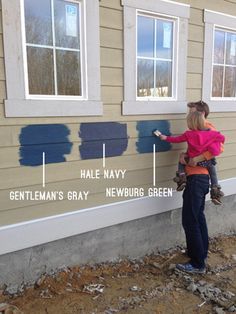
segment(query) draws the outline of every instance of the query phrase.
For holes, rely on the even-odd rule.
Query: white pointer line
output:
[[[105,168],[105,143],[103,143],[103,168]]]
[[[153,186],[157,185],[156,184],[156,159],[155,161],[156,153],[155,155],[156,151],[156,146],[157,145],[153,144]]]
[[[42,156],[43,162],[42,166],[43,164],[43,187],[45,187],[45,153],[44,151]]]

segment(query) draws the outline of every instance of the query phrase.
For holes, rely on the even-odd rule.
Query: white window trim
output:
[[[204,10],[205,34],[204,53],[203,76],[202,99],[210,105],[211,112],[227,112],[236,111],[236,98],[215,98],[211,97],[212,89],[212,66],[213,62],[214,42],[214,32],[215,28],[222,28],[229,31],[236,31],[236,16],[221,13],[209,10]]]
[[[139,0],[122,0],[122,4],[124,7],[124,90],[123,115],[161,114],[170,113],[186,113],[186,83],[187,61],[187,49],[188,27],[188,21],[190,13],[190,6],[185,4],[179,3],[173,1],[157,0],[151,0],[147,1]],[[142,100],[136,99],[136,16],[139,11],[149,12],[153,14],[171,18],[176,21],[178,29],[179,27],[177,42],[177,55],[174,56],[177,68],[176,75],[176,86],[173,88],[177,88],[176,99],[170,100],[169,98],[157,100],[155,99]]]
[[[22,22],[22,14],[23,0],[2,0],[3,32],[5,59],[7,98],[5,101],[5,111],[6,117],[25,117],[68,116],[93,116],[102,115],[103,111],[100,93],[100,52],[99,29],[99,0],[82,0],[82,5],[86,6],[84,10],[84,19],[86,27],[86,32],[84,33],[85,51],[85,64],[84,75],[86,75],[86,87],[87,93],[86,97],[82,100],[78,98],[69,96],[56,97],[42,97],[42,99],[37,99],[37,97],[27,97],[26,89],[24,57]]]

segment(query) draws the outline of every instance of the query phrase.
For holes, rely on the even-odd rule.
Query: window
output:
[[[81,19],[80,15],[81,13],[80,3],[55,0],[41,0],[39,3],[38,0],[24,0],[25,32],[26,37],[25,46],[27,60],[28,90],[28,95],[60,95],[83,96],[81,84],[82,82],[81,64],[83,65],[81,58],[80,27],[79,23]]]
[[[140,12],[137,17],[137,97],[141,99],[150,98],[170,98],[174,95],[173,88],[173,70],[172,66],[173,62],[173,34],[174,22],[171,20],[144,15]]]
[[[186,111],[186,71],[187,49],[187,41],[189,10],[190,6],[171,1],[154,0],[148,1],[123,0],[124,10],[124,87],[125,93],[123,105],[123,114],[144,114],[167,113],[177,113]]]
[[[6,116],[12,117],[35,116],[62,116],[85,115],[102,115],[102,104],[100,100],[99,29],[99,7],[98,0],[87,1],[83,0],[15,0],[11,1],[3,0],[2,4],[6,75],[7,95],[5,102]],[[12,23],[13,19],[16,23]]]
[[[212,86],[212,98],[216,98],[231,97],[236,97],[235,91],[236,85],[236,33],[231,32],[223,30],[224,29],[215,28],[214,33],[214,49],[213,53]]]
[[[205,19],[205,35],[204,58],[203,83],[203,99],[208,102],[212,111],[235,111],[236,107],[234,103],[236,99],[236,29],[235,25],[236,21],[236,17],[231,16],[216,12],[205,10],[204,21]]]

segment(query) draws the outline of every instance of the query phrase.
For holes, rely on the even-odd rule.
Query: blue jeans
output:
[[[187,183],[183,195],[182,220],[182,224],[185,232],[187,247],[188,255],[190,258],[190,262],[194,267],[201,268],[205,266],[205,262],[204,261],[207,256],[208,250],[208,232],[207,225],[204,212],[205,206],[205,197],[209,190],[209,175],[192,175],[187,177]]]

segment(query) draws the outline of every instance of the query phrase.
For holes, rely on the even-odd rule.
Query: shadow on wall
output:
[[[167,142],[163,141],[162,141],[157,137],[153,135],[153,131],[157,129],[162,133],[166,135],[171,135],[170,129],[170,125],[169,121],[165,120],[154,120],[152,121],[141,121],[137,122],[137,124],[136,128],[138,132],[138,140],[136,143],[136,148],[139,153],[148,153],[153,152],[153,144],[156,144],[155,148],[157,153],[158,152],[163,152],[171,150],[171,144]]]
[[[19,138],[20,145],[20,165],[29,166],[37,166],[42,165],[42,153],[45,152],[45,163],[57,163],[66,161],[65,154],[70,154],[73,144],[70,142],[68,137],[70,133],[68,127],[62,124],[48,124],[44,125],[30,125],[22,128]]]

